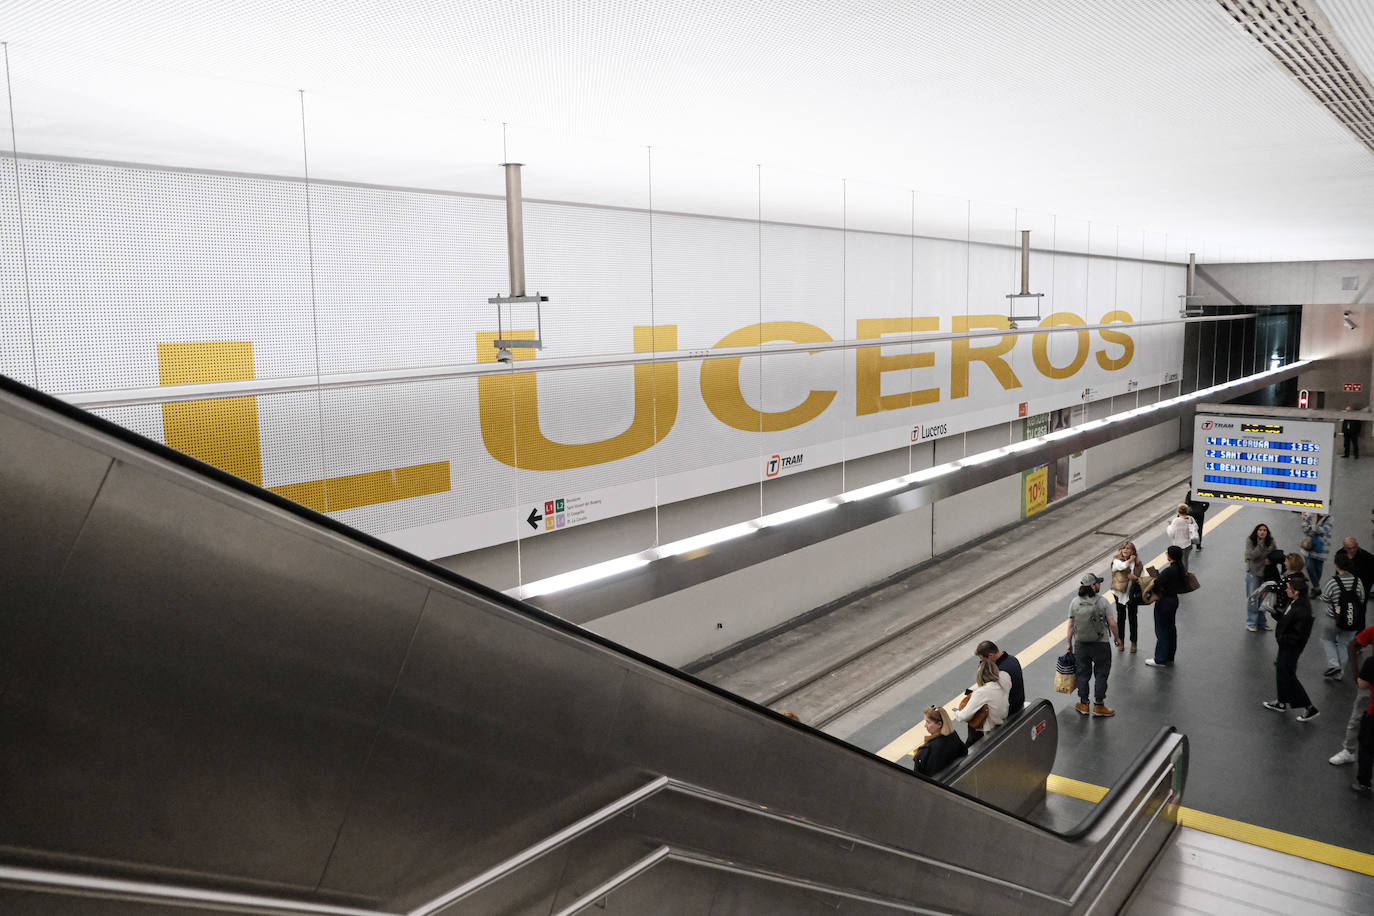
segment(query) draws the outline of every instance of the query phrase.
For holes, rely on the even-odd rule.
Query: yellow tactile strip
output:
[[[1365,853],[1180,806],[1178,810],[1178,824],[1200,831],[1370,876],[1374,876],[1374,855]],[[1052,774],[1047,779],[1047,791],[1097,803],[1107,794],[1107,788]]]

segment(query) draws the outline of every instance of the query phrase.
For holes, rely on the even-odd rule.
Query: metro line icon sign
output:
[[[778,476],[782,470],[801,465],[803,461],[804,453],[799,453],[789,456],[773,455],[766,460],[765,475],[769,478]]]

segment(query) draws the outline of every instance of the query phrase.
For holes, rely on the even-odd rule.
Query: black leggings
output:
[[[1123,642],[1128,641],[1134,644],[1138,641],[1138,604],[1133,600],[1124,605],[1116,601],[1117,631]],[[1128,624],[1130,636],[1127,640]]]

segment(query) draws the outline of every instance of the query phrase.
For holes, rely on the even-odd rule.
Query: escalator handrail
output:
[[[227,910],[282,916],[405,916],[391,911],[332,905],[311,901],[300,901],[259,894],[223,891],[142,880],[134,880],[88,875],[45,868],[18,867],[0,864],[0,886],[30,891],[87,897],[92,896],[159,904],[182,904],[197,908],[223,907]]]
[[[1143,748],[1126,768],[1121,777],[1116,780],[1103,797],[1076,827],[1069,831],[1057,834],[1069,842],[1081,841],[1100,827],[1100,822],[1108,816],[1108,812],[1124,797],[1135,794],[1141,785],[1148,781],[1154,771],[1147,772],[1147,768],[1166,743],[1176,736],[1183,737],[1174,726],[1163,726]]]

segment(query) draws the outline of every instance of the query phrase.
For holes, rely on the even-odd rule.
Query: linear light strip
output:
[[[843,504],[883,495],[973,466],[1089,430],[1096,429],[1169,407],[1200,401],[1233,388],[1308,365],[1311,360],[1299,360],[1264,372],[1223,383],[1072,427],[979,453],[906,475],[866,486],[724,528],[706,532],[675,542],[508,589],[505,594],[520,599],[527,599],[584,585],[644,566],[656,560],[684,554],[772,527],[803,519]]]
[[[395,384],[414,384],[485,376],[513,371],[552,372],[670,362],[682,362],[746,356],[764,356],[920,344],[1034,334],[1057,334],[1105,329],[1126,332],[1139,329],[1189,323],[1238,321],[1258,317],[1258,312],[1239,314],[1086,325],[1065,325],[1018,329],[989,329],[965,332],[893,334],[878,338],[836,340],[811,343],[771,343],[755,346],[597,355],[530,361],[518,370],[504,363],[477,363],[323,375],[319,377],[299,377],[73,392],[49,392],[70,404],[88,410],[249,396],[350,389]]]

